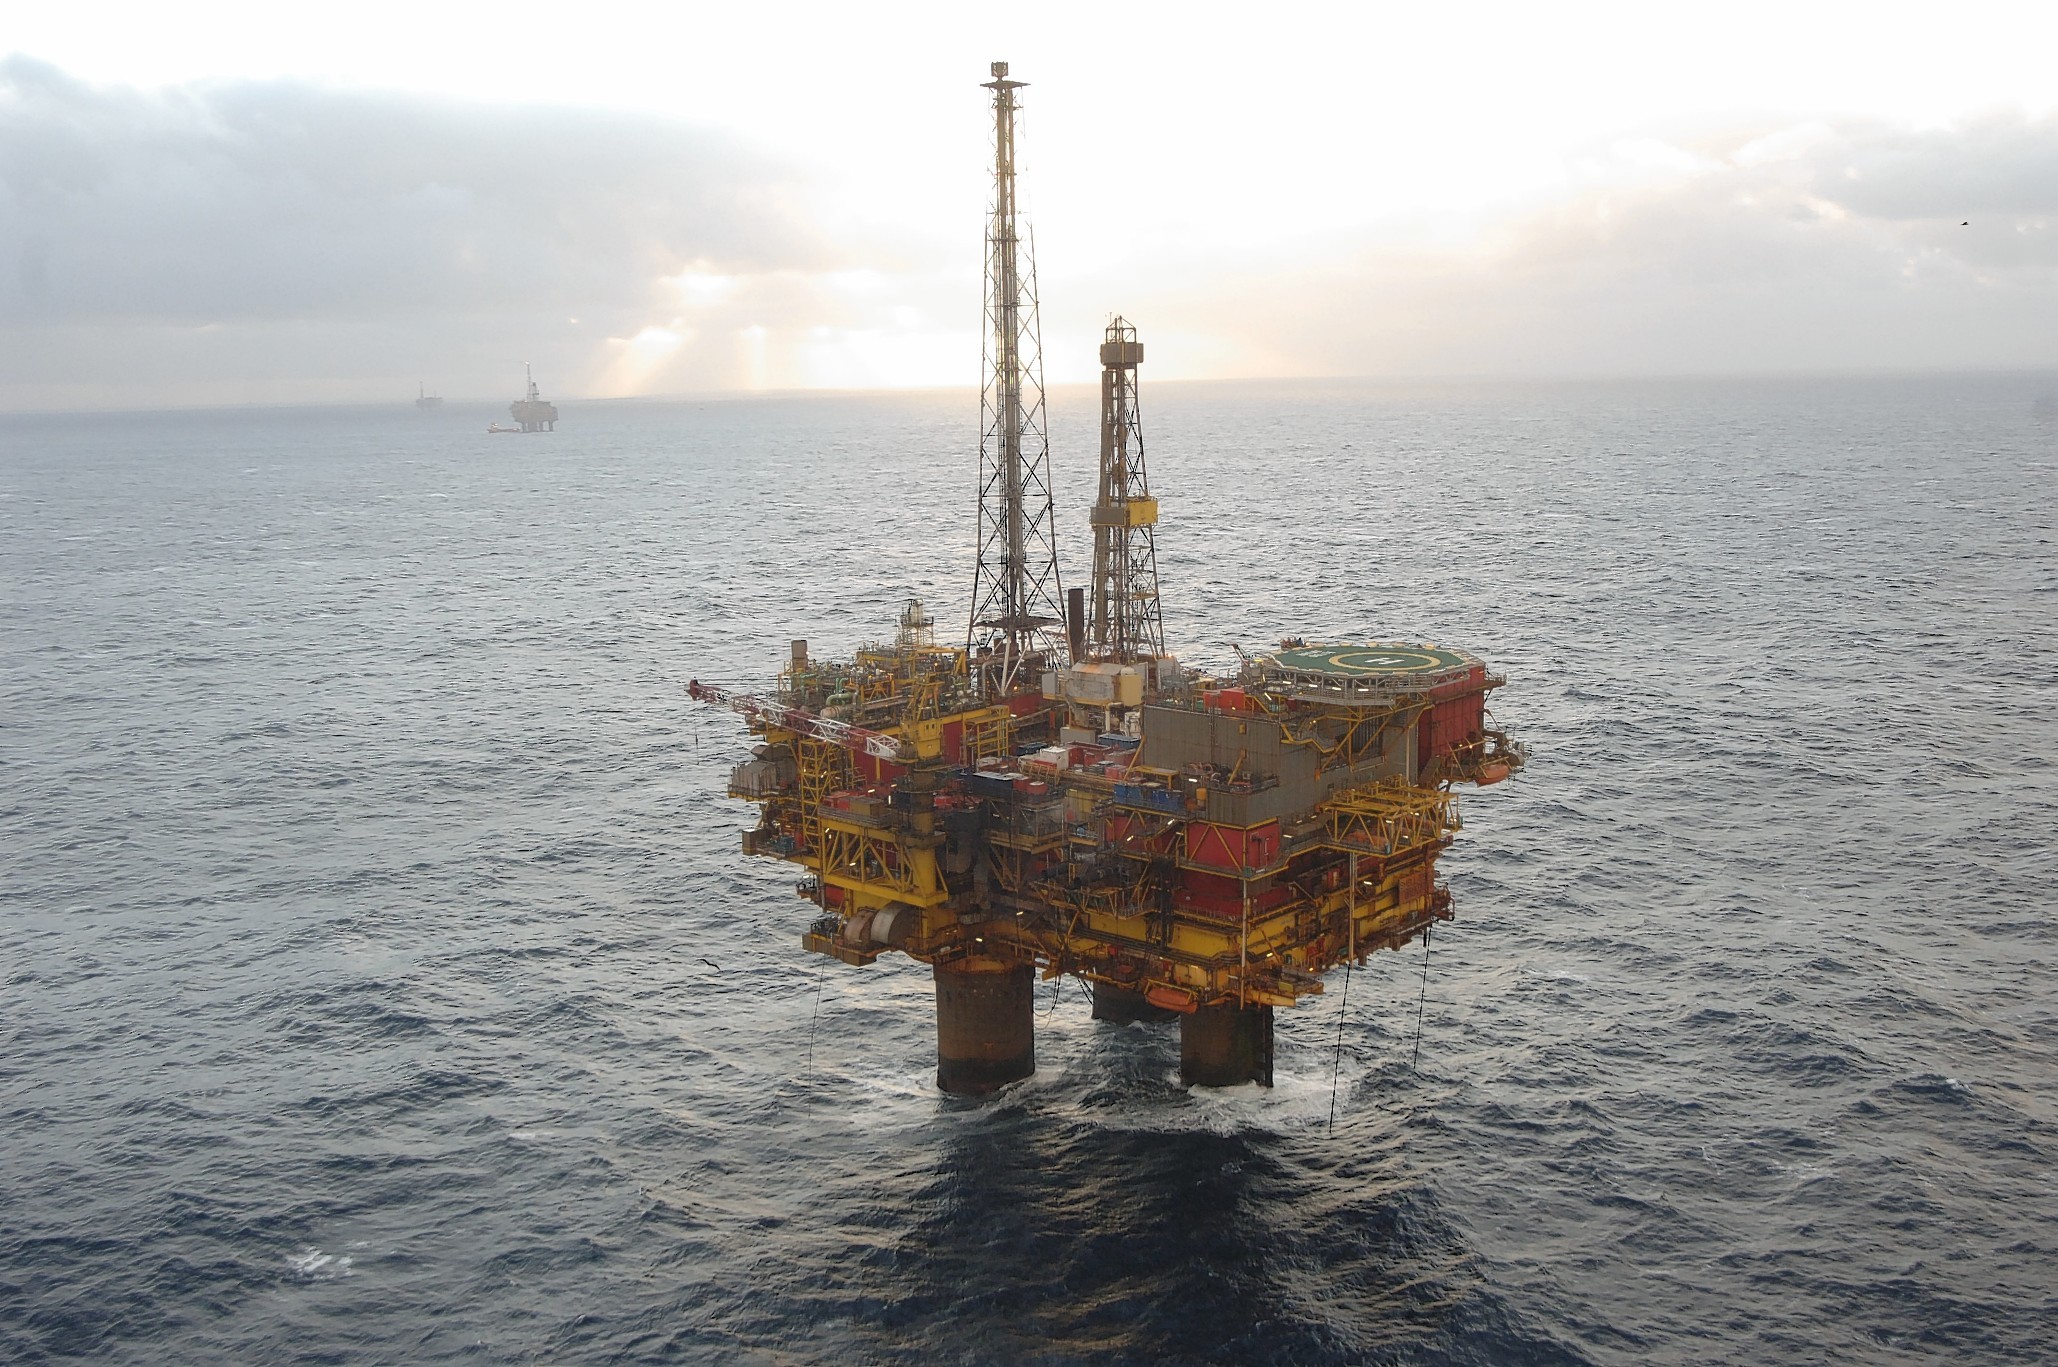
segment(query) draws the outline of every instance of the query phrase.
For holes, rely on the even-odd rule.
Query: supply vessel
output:
[[[740,712],[758,741],[727,790],[759,807],[742,852],[796,864],[798,892],[812,907],[802,947],[858,969],[901,953],[933,967],[940,1089],[985,1093],[1035,1071],[1033,983],[1067,974],[1090,983],[1096,1019],[1178,1022],[1183,1080],[1196,1085],[1272,1084],[1274,1011],[1322,993],[1330,971],[1411,942],[1453,913],[1435,864],[1461,826],[1454,785],[1497,783],[1523,768],[1526,750],[1493,723],[1485,702],[1505,680],[1467,650],[1411,640],[1315,644],[1290,636],[1216,676],[1186,667],[1165,647],[1156,560],[1159,503],[1147,480],[1137,382],[1145,350],[1133,324],[1116,316],[1101,341],[1100,473],[1088,519],[1094,548],[1089,584],[1065,591],[1058,566],[1034,277],[1015,206],[1015,117],[1021,84],[993,63],[994,197],[989,213],[977,568],[965,636],[942,641],[925,605],[910,599],[886,640],[821,661],[796,639],[773,692],[762,697],[692,680],[691,697]]]

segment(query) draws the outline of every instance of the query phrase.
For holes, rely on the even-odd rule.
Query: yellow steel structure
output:
[[[1462,828],[1457,797],[1446,789],[1420,787],[1398,782],[1385,782],[1341,794],[1316,809],[1321,819],[1323,843],[1339,851],[1389,857],[1442,840]]]
[[[906,839],[904,832],[850,820],[831,813],[821,818],[822,843],[819,860],[802,861],[817,866],[822,883],[850,893],[847,905],[851,914],[901,903],[920,908],[942,906],[951,896],[939,873],[934,849]]]
[[[1021,83],[994,64],[995,198],[988,224],[987,365],[982,407],[977,570],[966,642],[940,646],[922,603],[909,599],[890,640],[819,662],[797,640],[773,698],[744,697],[694,681],[691,695],[741,711],[762,743],[729,790],[761,806],[745,852],[787,859],[807,872],[798,888],[817,908],[804,947],[858,966],[897,951],[932,966],[937,990],[939,1086],[984,1091],[1034,1070],[1032,976],[1074,975],[1094,983],[1096,1011],[1163,1010],[1182,1019],[1182,1077],[1202,1083],[1271,1082],[1271,1011],[1322,993],[1324,973],[1424,935],[1451,911],[1435,862],[1462,826],[1454,782],[1494,783],[1523,767],[1525,751],[1492,726],[1484,698],[1503,681],[1465,651],[1412,640],[1309,644],[1294,636],[1221,678],[1193,674],[1165,651],[1154,546],[1160,508],[1146,473],[1135,377],[1144,353],[1134,325],[1114,316],[1102,341],[1101,477],[1087,520],[1094,537],[1093,585],[1061,609],[1032,270],[1023,271],[1014,203],[1014,115]]]
[[[1240,746],[1212,772],[1143,764],[1147,753],[1177,759],[1178,729],[1157,742],[1150,727],[1119,769],[1072,768],[1066,747],[1019,758],[1008,755],[1018,716],[1008,704],[962,705],[976,696],[961,654],[906,640],[864,650],[850,663],[793,670],[793,696],[862,720],[897,718],[897,724],[827,740],[792,706],[757,726],[767,745],[794,755],[792,788],[760,799],[765,816],[745,848],[790,859],[812,874],[801,887],[828,915],[803,937],[806,947],[858,965],[893,949],[934,964],[1073,974],[1179,1013],[1284,1007],[1321,992],[1328,970],[1412,940],[1449,912],[1449,892],[1435,879],[1434,860],[1463,826],[1451,781],[1478,773],[1487,759],[1520,765],[1521,750],[1496,733],[1453,729],[1424,766],[1415,762],[1437,709],[1477,707],[1483,673],[1437,692],[1398,692],[1386,702],[1308,703],[1265,691],[1258,679],[1238,693]],[[1305,803],[1256,765],[1307,754],[1298,784],[1331,782],[1339,773],[1368,776]],[[1236,802],[1270,804],[1251,820],[1225,820]],[[1199,720],[1212,711],[1192,697],[1169,712]],[[1259,751],[1252,727],[1276,729],[1275,750]]]

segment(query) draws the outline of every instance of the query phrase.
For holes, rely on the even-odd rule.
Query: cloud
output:
[[[1954,223],[1977,217],[2040,218],[2058,216],[2058,120],[1992,116],[1953,129],[1902,130],[1878,123],[1837,131],[1821,139],[1799,168],[1819,190],[1854,212],[1889,220],[1947,219]]]
[[[507,388],[522,358],[548,361],[562,393],[605,374],[615,343],[665,326],[700,343],[669,358],[663,374],[682,388],[732,384],[751,362],[743,331],[807,329],[834,315],[835,284],[867,250],[823,234],[805,175],[727,134],[646,115],[475,103],[284,82],[218,82],[159,91],[90,86],[29,58],[0,60],[0,399],[0,403],[231,401],[355,396],[420,372],[453,387]],[[694,295],[692,280],[726,282],[716,296]]]
[[[832,185],[723,131],[642,114],[490,104],[282,82],[216,82],[157,91],[91,86],[19,56],[0,61],[0,408],[405,398],[418,375],[453,396],[512,395],[525,359],[555,396],[788,386],[974,382],[979,371],[977,204],[947,224],[861,223]],[[1088,378],[1105,315],[1120,310],[1144,327],[1161,377],[1250,375],[1629,374],[2058,364],[2058,119],[1995,115],[1941,128],[1829,118],[1686,134],[1637,131],[1569,157],[1564,193],[1439,235],[1392,223],[1299,238],[1286,214],[1272,237],[1172,241],[1070,217],[1041,221],[1056,267],[1042,277],[1051,378]],[[1137,183],[1136,219],[1151,222],[1185,192],[1178,180]]]
[[[830,259],[777,170],[721,136],[648,118],[594,112],[496,107],[286,83],[221,83],[157,93],[91,87],[18,56],[0,63],[0,191],[22,286],[0,306],[8,317],[210,322],[521,305],[557,310],[638,304],[656,280],[696,265],[729,273],[822,266]]]
[[[1629,374],[1902,367],[2034,366],[2058,363],[2058,120],[1997,116],[1949,128],[1916,131],[1875,122],[1812,123],[1679,140],[1674,157],[1654,157],[1645,141],[1635,144],[1640,168],[1592,167],[1587,188],[1490,226],[1461,249],[1354,247],[1335,241],[1312,253],[1326,264],[1315,270],[1287,263],[1247,268],[1201,311],[1175,290],[1154,296],[1171,331],[1218,343],[1241,334],[1245,367],[1279,374]]]

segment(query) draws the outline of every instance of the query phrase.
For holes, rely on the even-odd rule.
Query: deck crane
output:
[[[824,717],[810,711],[752,695],[739,693],[694,679],[689,681],[688,692],[692,700],[721,706],[763,726],[788,731],[894,764],[911,765],[917,761],[916,749],[898,738]]]
[[[893,788],[895,813],[832,808],[807,800],[805,779],[797,772],[780,784],[800,779],[793,854],[813,869],[812,896],[826,910],[831,898],[854,914],[824,917],[802,940],[808,948],[854,963],[869,963],[886,949],[944,933],[955,893],[941,857],[948,842],[938,825],[936,797],[950,767],[943,758],[943,722],[937,717],[934,681],[909,689],[900,737],[830,718],[809,709],[694,681],[688,681],[689,697],[736,712],[770,740],[809,741],[879,761],[877,779]],[[746,849],[778,834],[778,823],[768,808],[766,824],[746,835]],[[961,873],[969,872],[969,860],[955,860]]]

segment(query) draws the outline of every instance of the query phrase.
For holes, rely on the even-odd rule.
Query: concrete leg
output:
[[[1143,993],[1122,988],[1096,980],[1092,985],[1092,1019],[1119,1023],[1168,1021],[1177,1017],[1178,1013],[1148,1002]]]
[[[1273,1084],[1273,1012],[1270,1006],[1243,1008],[1219,1006],[1203,1008],[1181,1018],[1181,1078],[1188,1085],[1229,1086],[1254,1081],[1268,1087]]]
[[[951,1093],[980,1095],[1035,1072],[1033,1021],[1033,972],[1028,966],[1010,966],[977,961],[935,965],[938,1041],[937,1087]]]

